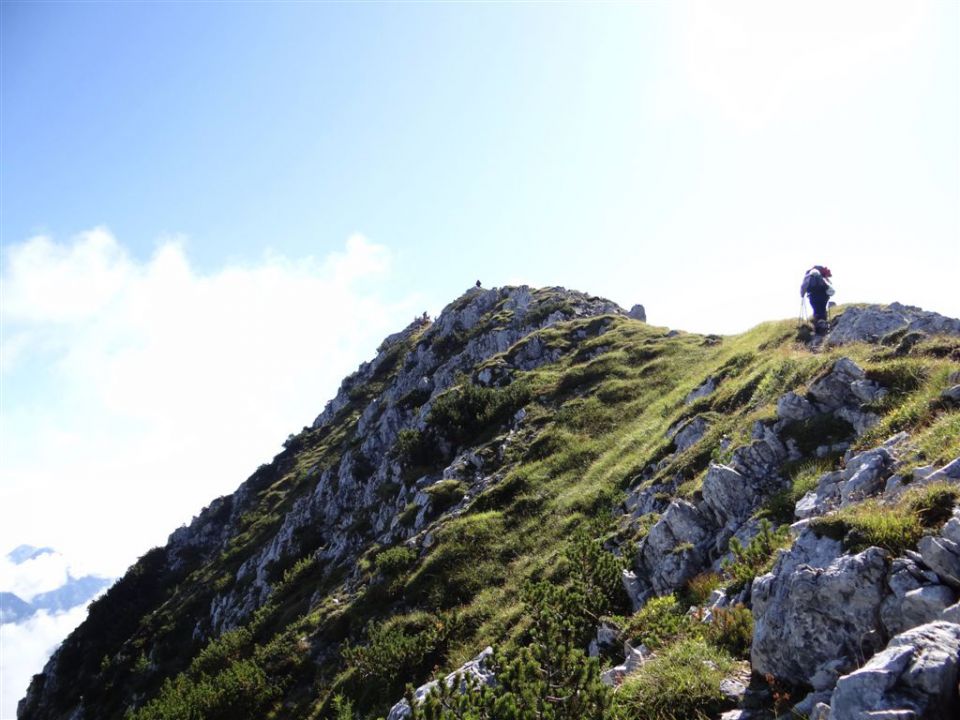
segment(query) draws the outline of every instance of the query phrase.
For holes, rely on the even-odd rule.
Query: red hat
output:
[[[823,277],[828,278],[832,277],[832,274],[829,268],[825,266],[816,266],[820,273]]]

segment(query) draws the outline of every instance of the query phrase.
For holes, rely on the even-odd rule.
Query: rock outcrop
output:
[[[793,684],[810,686],[818,690],[832,687],[839,675],[856,667],[859,659],[870,655],[881,646],[882,632],[879,616],[879,609],[883,596],[889,558],[880,548],[870,548],[855,555],[842,555],[839,541],[818,537],[807,529],[799,537],[791,550],[781,555],[772,571],[754,581],[751,593],[755,623],[751,662],[755,672],[772,675]]]
[[[954,718],[960,715],[960,705],[957,694],[958,667],[960,663],[960,625],[946,622],[935,622],[919,626],[894,637],[883,651],[876,654],[862,667],[840,678],[830,700],[829,720],[873,720],[879,718]]]
[[[960,320],[943,316],[933,312],[924,311],[918,307],[903,305],[896,302],[886,306],[847,307],[826,336],[827,345],[840,345],[852,342],[878,342],[895,333],[910,334],[915,333],[960,335]]]

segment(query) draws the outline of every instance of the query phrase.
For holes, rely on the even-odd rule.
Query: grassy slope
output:
[[[248,625],[201,647],[183,634],[193,624],[191,607],[201,607],[216,590],[227,587],[237,567],[270,533],[319,467],[335,465],[360,411],[389,378],[389,369],[373,386],[357,388],[355,400],[329,429],[303,432],[291,445],[284,472],[260,493],[260,500],[223,556],[200,566],[141,621],[140,629],[119,653],[101,660],[101,680],[137,688],[144,697],[158,696],[134,717],[326,717],[336,691],[352,697],[362,713],[380,714],[400,696],[404,682],[421,683],[434,669],[456,667],[490,643],[508,646],[521,638],[526,626],[519,590],[528,579],[562,579],[559,550],[576,527],[626,542],[630,531],[618,530],[615,506],[643,469],[667,457],[673,449],[665,434],[670,425],[702,413],[713,422],[702,441],[670,459],[648,483],[682,475],[678,494],[694,494],[710,461],[723,461],[738,446],[748,441],[753,421],[773,417],[776,399],[788,390],[800,390],[839,357],[848,355],[894,391],[877,410],[884,413],[882,423],[857,443],[864,448],[903,428],[913,432],[917,465],[944,461],[960,454],[960,413],[940,407],[937,400],[960,351],[958,340],[927,340],[902,358],[883,346],[850,346],[815,354],[796,342],[794,321],[766,323],[740,336],[718,339],[667,331],[619,317],[562,323],[539,332],[546,346],[565,350],[560,362],[513,377],[530,398],[523,423],[512,433],[497,425],[478,429],[464,445],[475,445],[486,457],[501,457],[498,478],[459,515],[441,519],[432,530],[434,544],[422,554],[371,547],[361,561],[363,582],[352,589],[307,557],[276,570],[276,592]],[[722,381],[716,392],[687,406],[683,399],[710,375]],[[609,322],[608,331],[584,341],[575,339],[577,331],[598,322]],[[798,481],[807,482],[833,460],[795,469]],[[106,702],[103,718],[119,713]],[[726,451],[720,451],[722,437],[731,441]],[[162,689],[160,677],[173,677]]]

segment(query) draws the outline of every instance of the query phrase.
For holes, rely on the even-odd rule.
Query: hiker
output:
[[[813,318],[814,330],[816,334],[822,334],[826,332],[827,326],[827,304],[830,297],[835,293],[829,281],[832,274],[828,267],[817,265],[806,272],[800,289],[801,297],[807,297],[813,310]]]

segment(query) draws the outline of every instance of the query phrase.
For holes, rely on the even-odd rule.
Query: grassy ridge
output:
[[[532,622],[525,590],[532,581],[567,586],[574,576],[565,550],[576,531],[628,544],[631,532],[619,527],[616,508],[628,487],[677,481],[676,495],[694,496],[711,461],[726,461],[733,449],[749,442],[754,421],[773,418],[777,399],[790,389],[799,393],[841,356],[851,357],[893,392],[874,408],[882,421],[856,443],[863,449],[902,429],[912,433],[912,463],[941,463],[960,454],[960,413],[940,403],[960,341],[937,339],[920,342],[902,356],[883,346],[856,345],[814,353],[797,341],[794,321],[766,323],[740,336],[718,338],[671,332],[617,316],[558,323],[536,333],[536,339],[561,359],[527,373],[510,369],[506,360],[514,349],[484,364],[507,371],[512,380],[498,388],[482,388],[467,377],[436,401],[426,434],[403,433],[394,454],[411,469],[441,467],[448,458],[442,447],[469,448],[486,458],[492,482],[457,515],[443,516],[429,528],[430,547],[368,547],[359,564],[360,578],[345,585],[344,573],[318,565],[307,541],[304,554],[272,569],[274,593],[245,626],[203,644],[187,633],[212,596],[233,586],[236,569],[273,535],[285,514],[323,468],[334,468],[355,439],[351,431],[367,402],[381,393],[420,336],[411,336],[371,383],[351,389],[351,402],[331,425],[293,437],[283,461],[251,511],[241,518],[229,547],[221,556],[199,563],[141,618],[140,626],[119,649],[97,660],[100,675],[91,684],[134,687],[146,703],[129,718],[332,718],[334,696],[348,697],[358,716],[377,717],[402,695],[405,683],[421,684],[435,672],[459,666],[489,643],[509,652],[530,642]],[[666,656],[696,664],[704,658],[725,667],[701,638],[680,633]],[[682,453],[675,453],[667,429],[696,416],[709,420],[707,435]],[[835,461],[827,458],[791,470],[794,487],[780,500],[786,509]],[[636,680],[628,696],[631,708],[660,696],[657,683],[674,671],[662,661],[650,670],[651,686]],[[431,488],[438,513],[458,503],[468,489],[455,480]],[[710,377],[718,383],[716,392],[688,404],[684,399]],[[105,701],[98,717],[121,717],[124,710]],[[866,525],[866,519],[844,516],[844,533]],[[522,406],[526,417],[514,425],[513,413]],[[769,517],[778,520],[777,508],[766,508]]]

